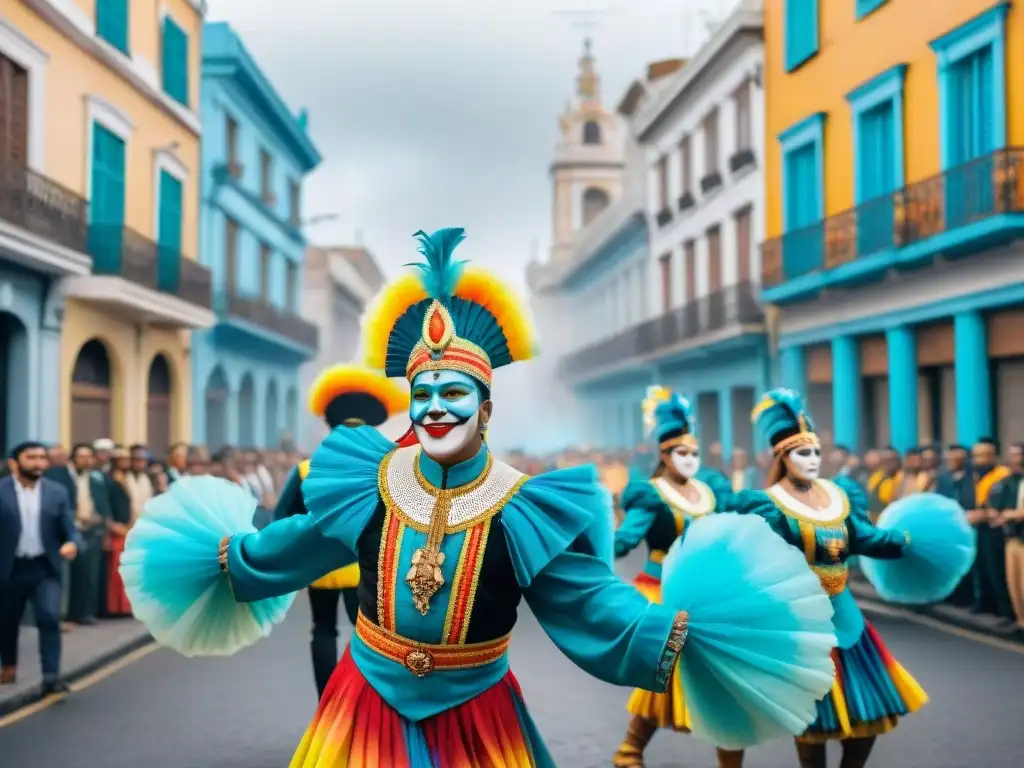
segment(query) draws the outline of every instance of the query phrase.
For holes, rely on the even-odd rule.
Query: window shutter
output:
[[[188,105],[188,38],[186,34],[173,20],[170,16],[166,16],[164,20],[162,54],[163,86],[165,93],[180,103]]]
[[[158,240],[161,248],[180,254],[182,233],[182,183],[166,171],[161,171],[160,182],[160,207]]]
[[[114,47],[126,54],[129,52],[128,40],[129,20],[129,0],[96,0],[96,29],[98,36],[105,40]]]

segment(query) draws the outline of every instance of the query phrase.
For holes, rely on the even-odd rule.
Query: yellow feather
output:
[[[390,417],[405,411],[409,408],[409,394],[401,386],[378,371],[356,365],[336,365],[322,371],[312,385],[309,392],[309,409],[316,416],[323,417],[330,402],[342,394],[353,392],[364,393],[382,402]]]
[[[391,333],[399,318],[412,306],[429,297],[417,274],[409,271],[386,286],[375,298],[364,316],[362,323],[364,360],[367,367],[379,370],[385,369],[388,341]]]
[[[516,362],[531,359],[537,355],[536,341],[525,303],[497,277],[484,269],[468,264],[459,279],[454,292],[457,297],[479,304],[494,316],[505,337],[512,360]]]

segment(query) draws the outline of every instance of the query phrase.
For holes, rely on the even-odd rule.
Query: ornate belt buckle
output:
[[[418,677],[424,677],[434,669],[434,658],[427,649],[415,648],[408,652],[405,657],[404,664],[408,670]]]

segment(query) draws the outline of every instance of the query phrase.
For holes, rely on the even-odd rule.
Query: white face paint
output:
[[[691,448],[679,447],[672,450],[670,457],[671,461],[674,468],[681,476],[687,479],[693,478],[699,470],[700,466],[700,457],[698,452],[694,452]]]
[[[798,480],[811,481],[819,478],[821,463],[821,451],[819,447],[811,446],[802,446],[793,450],[789,454],[790,465]]]
[[[459,372],[444,371],[420,373],[413,382],[410,414],[416,436],[424,451],[433,459],[443,461],[461,453],[480,431],[480,410],[481,402],[479,389],[471,378]]]

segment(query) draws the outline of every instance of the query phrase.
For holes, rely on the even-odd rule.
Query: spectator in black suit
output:
[[[94,624],[96,618],[105,602],[105,596],[101,602],[100,579],[103,563],[103,545],[109,522],[112,518],[109,489],[104,474],[94,470],[94,457],[92,447],[87,444],[79,444],[72,449],[71,466],[64,471],[72,480],[74,491],[72,501],[75,524],[82,538],[81,551],[71,566],[69,605],[67,620],[73,624],[84,625]]]
[[[26,604],[31,601],[38,630],[44,694],[67,691],[60,677],[61,631],[60,625],[61,575],[64,560],[74,560],[81,539],[75,527],[67,492],[61,485],[41,476],[48,463],[45,446],[37,442],[24,442],[15,447],[10,456],[12,476],[0,480],[0,683],[14,683],[16,678],[19,629]]]

